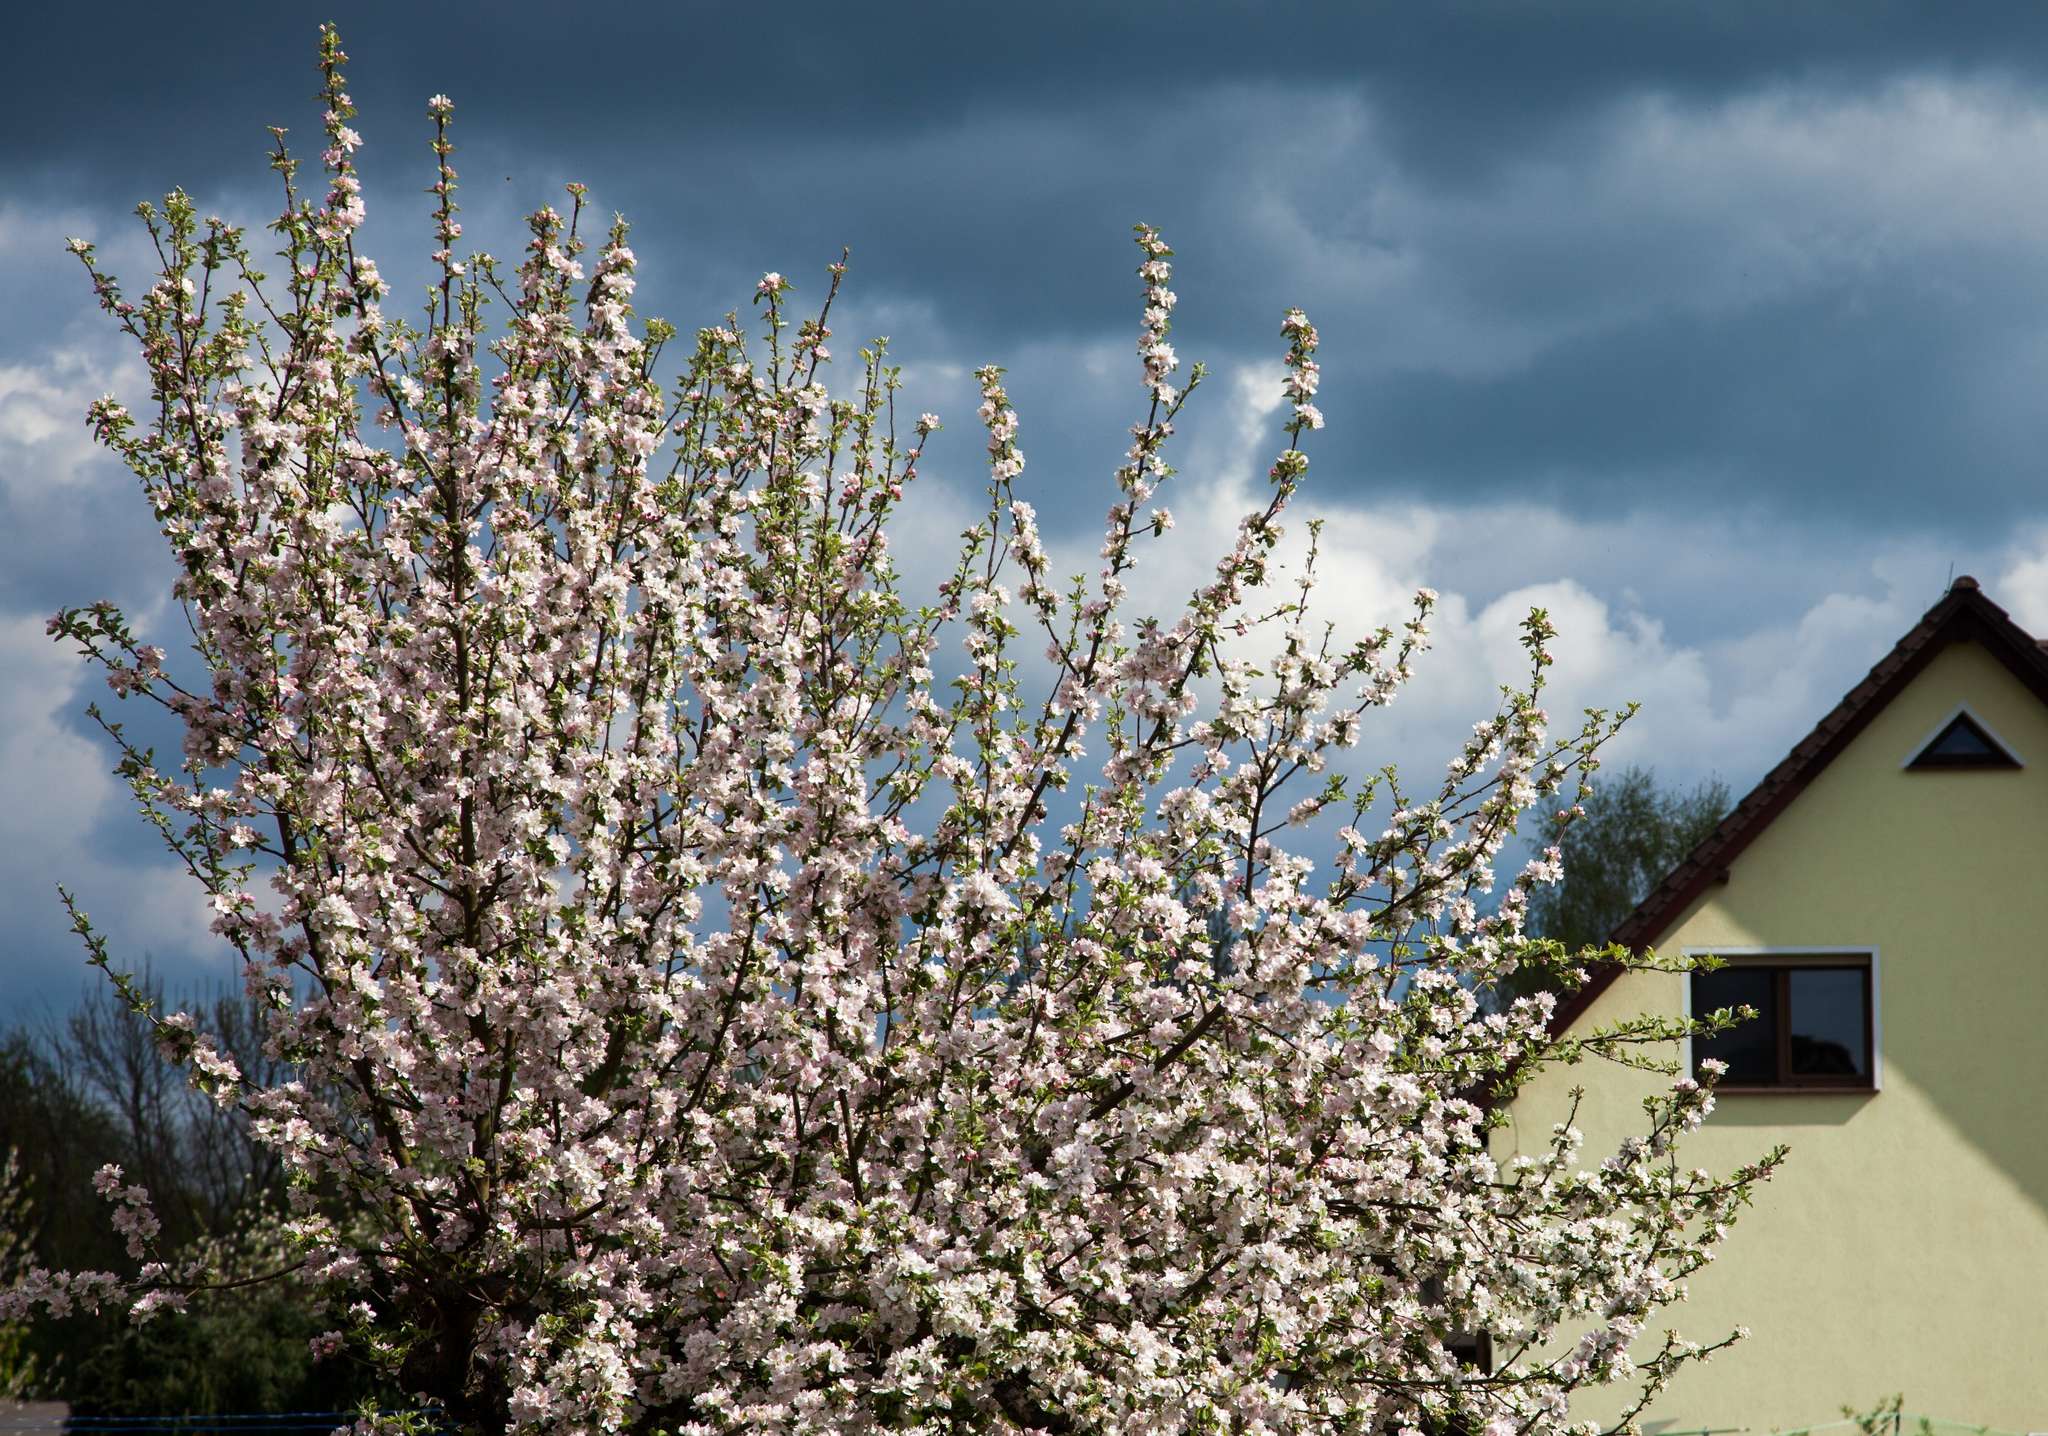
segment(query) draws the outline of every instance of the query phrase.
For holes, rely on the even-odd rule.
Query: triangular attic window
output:
[[[1906,765],[1911,769],[1993,768],[2004,769],[2019,768],[2019,762],[1967,713],[1959,713]]]

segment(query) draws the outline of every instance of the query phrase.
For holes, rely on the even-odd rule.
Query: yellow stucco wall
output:
[[[1680,1377],[1644,1420],[1648,1429],[1788,1428],[1838,1419],[1840,1409],[1902,1391],[1907,1410],[2022,1432],[2048,1430],[2048,711],[1984,649],[1966,642],[1944,649],[1732,864],[1729,883],[1711,888],[1659,943],[1663,950],[1782,947],[1875,949],[1881,1091],[1859,1095],[1727,1095],[1679,1159],[1723,1171],[1784,1142],[1792,1154],[1666,1324],[1704,1341],[1746,1324],[1753,1337]],[[1592,1060],[1540,1074],[1516,1102],[1499,1150],[1540,1152],[1573,1084],[1588,1089],[1579,1119],[1589,1164],[1640,1123],[1640,1101],[1655,1079]],[[1901,772],[1900,763],[1962,702],[2027,764],[2021,771]],[[1636,972],[1612,984],[1581,1022],[1604,1023],[1635,1012],[1682,1013],[1686,978]],[[1589,1395],[1573,1414],[1611,1420],[1615,1403]]]

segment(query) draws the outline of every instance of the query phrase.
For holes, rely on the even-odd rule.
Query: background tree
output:
[[[97,1210],[77,1201],[39,1208],[32,1193],[87,1191],[94,1172],[110,1163],[145,1176],[163,1221],[158,1241],[167,1251],[200,1257],[223,1274],[255,1275],[278,1262],[276,1219],[285,1187],[276,1154],[252,1140],[246,1115],[208,1100],[163,1051],[150,1022],[103,982],[90,988],[65,1019],[15,1030],[0,1046],[0,1151],[19,1149],[0,1177],[0,1287],[34,1264],[62,1270],[119,1265],[123,1246]],[[80,1415],[194,1414],[227,1411],[351,1409],[364,1399],[389,1396],[357,1362],[316,1362],[310,1345],[327,1327],[305,1288],[273,1281],[256,1290],[238,1287],[198,1301],[187,1322],[134,1325],[121,1312],[79,1313],[32,1328],[13,1322],[0,1331],[0,1395],[13,1394],[65,1401]],[[262,1053],[262,1018],[241,995],[212,990],[179,1003],[247,1070],[265,1072],[270,1082],[289,1080],[285,1068]],[[133,989],[159,1011],[169,1006],[161,982],[144,972]]]
[[[1566,826],[1559,840],[1562,879],[1531,892],[1526,926],[1533,935],[1554,940],[1573,950],[1604,946],[1616,926],[1648,895],[1650,889],[1711,833],[1732,807],[1729,786],[1717,777],[1704,780],[1688,791],[1659,785],[1650,767],[1631,765],[1594,779],[1592,793],[1582,801],[1584,816]]]
[[[277,1205],[284,1193],[283,1169],[273,1151],[253,1140],[246,1114],[214,1103],[193,1087],[180,1065],[167,1057],[153,1024],[113,987],[97,982],[64,1017],[42,1028],[19,1027],[0,1044],[0,1143],[19,1152],[26,1180],[41,1192],[80,1190],[98,1167],[112,1161],[153,1190],[167,1243],[226,1239],[241,1230],[250,1213]],[[263,1052],[262,1017],[243,997],[216,991],[169,1001],[160,980],[145,969],[129,982],[133,999],[159,1012],[177,1005],[225,1052],[270,1083],[290,1080],[290,1070]],[[69,1261],[102,1264],[119,1250],[99,1213],[71,1205],[69,1211],[46,1211],[36,1242],[46,1256],[62,1250]]]
[[[0,1147],[0,1288],[13,1284],[27,1272],[33,1260],[32,1240],[35,1224],[35,1211],[24,1173],[12,1148]],[[34,1390],[38,1372],[37,1354],[31,1346],[27,1326],[20,1322],[0,1322],[0,1401],[22,1398]]]
[[[517,270],[459,251],[447,100],[434,97],[436,282],[417,326],[384,315],[388,285],[355,244],[364,213],[338,41],[325,31],[324,193],[305,195],[281,142],[280,283],[259,273],[242,232],[176,194],[142,210],[163,267],[134,302],[79,243],[102,304],[138,343],[153,379],[147,423],[108,398],[93,424],[139,478],[179,568],[191,673],[101,603],[54,619],[124,698],[161,704],[185,729],[173,768],[99,712],[142,807],[207,892],[264,1014],[267,1074],[121,976],[84,911],[72,913],[91,955],[217,1105],[240,1112],[287,1176],[278,1278],[315,1287],[343,1346],[473,1430],[960,1431],[1559,1429],[1580,1386],[1629,1379],[1653,1391],[1700,1346],[1632,1343],[1720,1239],[1770,1160],[1717,1178],[1671,1159],[1711,1097],[1683,1076],[1590,1178],[1568,1125],[1546,1155],[1500,1170],[1471,1092],[1549,1054],[1547,996],[1482,1016],[1469,987],[1514,971],[1540,860],[1481,908],[1520,813],[1556,793],[1613,730],[1604,713],[1553,737],[1540,701],[1554,630],[1538,610],[1523,625],[1528,670],[1431,782],[1345,776],[1345,755],[1428,646],[1429,591],[1401,625],[1340,642],[1311,612],[1315,555],[1282,574],[1284,520],[1308,469],[1319,338],[1301,310],[1283,317],[1286,414],[1267,488],[1201,586],[1161,618],[1130,600],[1181,407],[1168,246],[1141,226],[1137,414],[1092,576],[1058,577],[1016,483],[1025,460],[1000,369],[979,370],[989,500],[930,603],[905,597],[887,544],[937,417],[899,423],[882,345],[863,350],[844,394],[825,386],[832,295],[799,322],[780,273],[760,280],[758,338],[730,315],[658,367],[676,330],[632,318],[635,259],[622,221],[589,248],[580,186],[568,215],[539,211]],[[178,1310],[240,1271],[165,1251],[151,1191],[111,1167],[97,1176],[127,1258],[104,1272],[32,1272],[1,1304]],[[1681,1030],[1646,1018],[1573,1043],[1596,1054]],[[1464,1368],[1448,1343],[1476,1329],[1494,1336],[1496,1369]]]
[[[1530,890],[1525,930],[1558,946],[1544,955],[1532,954],[1514,970],[1480,987],[1481,1003],[1495,1010],[1538,992],[1560,995],[1576,987],[1584,953],[1607,947],[1612,932],[1670,870],[1712,832],[1731,807],[1726,783],[1713,777],[1686,791],[1662,787],[1649,767],[1633,765],[1582,782],[1577,814],[1564,824],[1555,844],[1557,880]]]
[[[78,1202],[50,1200],[52,1193],[74,1193],[88,1186],[92,1173],[105,1162],[121,1160],[126,1154],[111,1116],[62,1079],[45,1040],[19,1028],[0,1040],[0,1148],[14,1152],[22,1185],[36,1206],[36,1222],[24,1233],[36,1260],[45,1264],[60,1259],[67,1265],[103,1266],[114,1258],[120,1250],[99,1211]]]

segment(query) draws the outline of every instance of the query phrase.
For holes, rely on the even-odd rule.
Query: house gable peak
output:
[[[1940,652],[1955,642],[1973,641],[1982,645],[2044,704],[2048,706],[2048,641],[2037,642],[1984,594],[1976,578],[1962,574],[1922,617],[1819,722],[1649,894],[1611,933],[1610,942],[1637,949],[1655,944],[1709,886],[1727,879],[1730,864]],[[1579,990],[1558,1004],[1551,1024],[1554,1032],[1563,1033],[1620,974],[1621,967],[1599,967]],[[2005,754],[2006,763],[1976,766],[2018,766],[2011,753],[1974,719],[1971,725]],[[1949,734],[1949,722],[1921,750]],[[1969,717],[1961,709],[1952,719]]]

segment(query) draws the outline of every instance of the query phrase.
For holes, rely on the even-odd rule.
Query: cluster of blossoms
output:
[[[1325,425],[1321,412],[1312,402],[1319,386],[1319,366],[1308,356],[1315,351],[1318,341],[1316,332],[1303,310],[1289,310],[1283,322],[1283,333],[1295,343],[1283,389],[1297,419],[1307,429],[1320,429]]]
[[[1345,648],[1307,619],[1313,568],[1275,593],[1274,558],[1315,425],[1315,329],[1286,318],[1291,423],[1265,500],[1172,622],[1124,617],[1176,412],[1166,245],[1142,228],[1144,417],[1117,477],[1097,575],[1058,585],[1019,480],[1018,418],[994,369],[980,371],[991,502],[930,606],[900,595],[887,529],[938,419],[895,432],[895,373],[874,346],[845,398],[821,383],[830,300],[785,343],[786,279],[762,280],[759,348],[736,319],[698,331],[675,380],[656,377],[672,328],[632,322],[635,260],[621,223],[588,248],[582,206],[537,213],[517,271],[457,255],[447,101],[434,99],[438,284],[418,326],[386,319],[377,268],[353,250],[361,209],[338,45],[327,35],[327,198],[302,199],[283,148],[285,298],[265,294],[241,232],[174,196],[145,213],[166,265],[138,303],[94,266],[100,302],[137,338],[155,381],[150,425],[104,400],[92,422],[139,477],[173,554],[205,681],[186,685],[103,604],[55,619],[126,697],[162,703],[184,726],[184,763],[167,769],[107,720],[138,798],[211,897],[289,1079],[245,1077],[176,1014],[158,1032],[220,1101],[237,1104],[292,1175],[284,1268],[330,1304],[319,1353],[373,1361],[474,1428],[538,1431],[1393,1431],[1558,1429],[1578,1387],[1634,1377],[1652,1389],[1698,1347],[1630,1345],[1712,1250],[1762,1167],[1716,1178],[1671,1160],[1710,1097],[1680,1082],[1626,1148],[1589,1165],[1568,1122],[1542,1158],[1496,1163],[1484,1096],[1553,1052],[1547,995],[1483,1013],[1472,989],[1551,951],[1521,934],[1522,898],[1556,866],[1544,856],[1483,905],[1518,817],[1578,778],[1611,720],[1552,740],[1538,700],[1552,632],[1540,613],[1525,628],[1531,669],[1423,795],[1386,773],[1355,787],[1336,760],[1409,677],[1433,606]],[[146,1199],[107,1174],[141,1273],[31,1276],[0,1309],[126,1300],[146,1311],[206,1282],[206,1271],[150,1253]],[[1277,836],[1326,812],[1342,835],[1325,874]],[[1455,1338],[1484,1330],[1496,1360],[1467,1365]],[[1018,654],[1028,631],[1046,654],[1043,693]],[[1236,641],[1256,628],[1279,635],[1255,664]]]
[[[116,1164],[106,1164],[96,1172],[93,1179],[94,1190],[102,1197],[115,1205],[112,1221],[117,1232],[123,1237],[129,1255],[139,1260],[148,1255],[162,1226],[153,1209],[149,1192],[142,1186],[122,1183],[122,1169]]]

